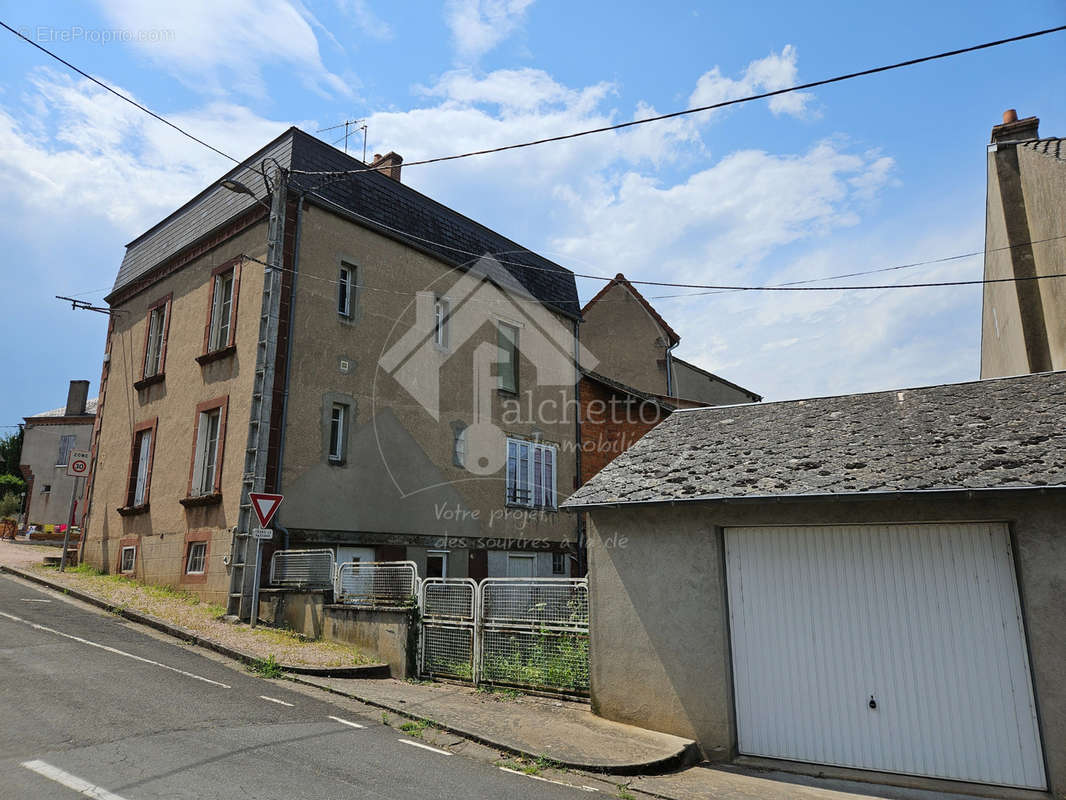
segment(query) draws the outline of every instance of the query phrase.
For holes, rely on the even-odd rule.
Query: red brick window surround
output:
[[[241,267],[241,262],[239,258],[224,263],[212,271],[202,354],[196,360],[203,364],[232,355],[235,351],[235,342]]]
[[[158,416],[138,424],[134,427],[128,469],[127,488],[124,507],[118,510],[125,514],[138,513],[148,509],[152,470],[157,436]]]
[[[206,582],[209,562],[210,541],[212,534],[210,530],[191,530],[186,533],[184,544],[181,579],[181,583],[199,583]]]
[[[188,495],[182,503],[186,505],[201,505],[221,501],[221,487],[228,404],[228,395],[203,402],[197,405],[193,428],[193,436]]]
[[[141,389],[164,379],[166,352],[170,324],[172,293],[151,304],[147,312],[145,324],[145,336],[140,380],[135,383],[135,388]]]

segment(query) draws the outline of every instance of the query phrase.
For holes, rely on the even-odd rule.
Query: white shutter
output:
[[[1046,787],[1031,681],[1009,538],[1004,524],[940,524],[813,527],[731,528],[726,530],[726,552],[739,750],[746,754],[1035,789]]]

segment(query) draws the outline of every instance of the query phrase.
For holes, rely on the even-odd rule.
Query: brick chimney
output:
[[[86,412],[89,388],[89,380],[71,380],[69,384],[68,395],[65,413],[66,416],[84,416]]]
[[[1003,113],[1003,123],[992,128],[991,143],[1013,143],[1040,138],[1038,133],[1039,119],[1035,116],[1019,120],[1016,111],[1013,109],[1009,109]]]
[[[384,155],[375,154],[373,160],[370,165],[371,168],[378,168],[379,173],[389,177],[399,182],[401,175],[401,168],[403,161],[403,157],[393,151],[391,151]]]

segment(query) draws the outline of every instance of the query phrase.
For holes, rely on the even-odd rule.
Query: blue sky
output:
[[[0,18],[222,149],[243,158],[293,123],[311,132],[350,118],[368,119],[371,152],[393,149],[411,160],[567,132],[732,97],[1066,23],[1066,10],[1058,0],[1036,0],[1005,7],[990,2],[762,3],[757,9],[734,3],[565,3],[552,0],[450,0],[442,4],[389,4],[367,0],[238,0],[148,4],[123,0],[109,3],[3,3]],[[1042,136],[1066,133],[1062,92],[1066,35],[1058,35],[745,106],[529,150],[404,171],[404,181],[579,272],[687,282],[767,283],[810,278],[975,251],[983,246],[985,143],[1005,108],[1040,117]],[[0,248],[0,324],[4,341],[0,425],[62,404],[68,379],[89,378],[97,390],[106,329],[103,315],[71,311],[52,296],[74,294],[100,301],[113,281],[125,243],[226,171],[228,163],[78,78],[6,32],[0,32],[4,68],[0,76]],[[647,295],[683,338],[676,353],[774,400],[977,378],[980,329],[980,290],[953,288],[829,295],[725,294],[665,298],[671,291],[649,287]],[[891,279],[940,280],[980,278],[980,257],[887,274]],[[143,41],[103,41],[110,31],[131,32]],[[600,285],[581,280],[583,300]]]

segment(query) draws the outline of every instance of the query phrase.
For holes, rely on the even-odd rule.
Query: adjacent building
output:
[[[48,527],[77,523],[82,515],[79,506],[83,479],[67,476],[67,468],[71,451],[88,450],[96,414],[97,400],[88,398],[89,380],[71,380],[69,386],[66,405],[52,410],[24,418],[24,435],[20,458],[20,470],[26,483],[26,495],[24,505],[24,529],[34,525],[40,531]]]
[[[949,385],[784,402],[675,411],[577,491],[565,505],[588,516],[591,692],[593,706],[603,717],[696,739],[709,759],[758,758],[760,765],[854,779],[874,770],[879,780],[950,792],[971,791],[974,783],[1066,793],[1066,638],[1062,636],[1066,607],[1061,578],[1066,572],[1066,436],[1066,371]]]
[[[1060,138],[1040,138],[1038,117],[1019,118],[1012,109],[1004,113],[1004,123],[993,128],[987,155],[986,246],[984,269],[985,280],[1000,281],[984,285],[981,351],[981,377],[993,377],[1066,369],[1066,278],[1038,278],[1042,276],[1066,274],[1066,141]]]

